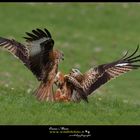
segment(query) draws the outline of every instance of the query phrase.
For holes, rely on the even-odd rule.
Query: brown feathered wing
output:
[[[87,95],[91,94],[91,93],[97,89],[102,85],[115,78],[134,69],[136,69],[140,67],[140,64],[137,64],[135,63],[140,61],[140,55],[134,56],[138,50],[139,48],[139,46],[138,46],[134,53],[133,52],[130,56],[126,57],[127,56],[127,52],[126,55],[124,57],[114,62],[106,64],[99,65],[98,67],[94,68],[92,68],[84,74],[84,81],[83,79],[82,84],[83,88]]]
[[[27,37],[23,37],[26,39],[27,45],[27,46],[24,45],[12,39],[12,40],[1,37],[0,38],[0,45],[1,47],[6,49],[11,53],[22,61],[32,72],[37,78],[38,80],[42,80],[43,71],[43,67],[46,66],[45,68],[49,68],[51,61],[49,56],[50,56],[49,54],[53,52],[53,49],[54,41],[51,36],[50,32],[46,29],[43,30],[39,29],[35,29],[37,30],[32,30],[32,33],[25,32],[29,36]]]
[[[86,94],[86,96],[90,95],[90,94],[101,86],[103,85],[112,79],[113,79],[125,73],[134,69],[136,69],[140,67],[140,64],[138,64],[136,63],[140,61],[140,55],[134,56],[138,50],[139,49],[139,45],[137,48],[131,55],[127,57],[128,52],[127,54],[120,59],[111,63],[103,64],[98,66],[94,68],[89,69],[89,70],[82,75],[82,77],[83,77],[81,82],[78,81],[76,77],[71,76],[67,76],[68,81],[73,85],[77,92],[74,96],[74,100],[75,99],[80,95],[80,90],[79,92],[80,87],[82,87],[84,92],[82,92]],[[78,101],[83,98],[79,97],[81,98],[76,101]]]

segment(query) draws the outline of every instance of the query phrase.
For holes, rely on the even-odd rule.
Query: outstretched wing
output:
[[[29,67],[29,63],[28,59],[29,55],[29,50],[22,44],[12,39],[12,40],[0,37],[0,47],[1,47],[7,50],[11,53],[16,57],[22,61],[27,67]]]
[[[84,74],[84,78],[85,77],[82,83],[84,90],[87,94],[88,95],[90,94],[102,85],[109,81],[110,80],[115,78],[134,69],[136,69],[140,67],[140,64],[137,64],[135,63],[140,61],[140,55],[134,56],[138,50],[139,49],[139,45],[136,50],[130,56],[126,57],[127,55],[127,54],[122,58],[117,61],[111,63],[99,65],[98,67],[94,68],[92,68]]]
[[[27,43],[27,47],[20,43],[12,39],[12,40],[0,37],[0,45],[1,47],[6,49],[15,56],[19,58],[33,73],[37,78],[38,80],[42,80],[43,67],[47,68],[49,69],[51,65],[51,53],[53,53],[53,49],[54,41],[51,36],[50,32],[46,29],[43,30],[39,29],[35,29],[37,30],[32,30],[32,33],[25,32],[29,36],[25,37]]]
[[[25,32],[29,36],[23,38],[25,38],[26,39],[27,45],[29,49],[30,57],[29,55],[30,68],[33,73],[38,79],[39,80],[43,79],[42,78],[43,68],[46,64],[49,65],[50,65],[51,59],[50,61],[50,56],[49,54],[53,53],[53,48],[54,42],[49,31],[46,29],[43,30],[39,29],[35,29],[37,30],[32,30],[32,33]]]

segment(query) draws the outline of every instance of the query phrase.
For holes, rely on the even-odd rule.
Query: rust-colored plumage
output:
[[[31,71],[41,83],[37,90],[35,92],[36,97],[41,101],[48,100],[54,101],[54,97],[52,91],[52,87],[54,83],[54,80],[58,70],[58,65],[61,59],[63,59],[63,53],[57,50],[55,50],[53,49],[54,43],[54,41],[51,36],[50,32],[46,29],[43,30],[39,29],[35,29],[37,30],[32,30],[32,33],[25,32],[29,36],[25,37],[27,44],[26,46],[12,39],[12,40],[1,37],[0,38],[0,46],[6,49],[15,56],[20,59],[29,70],[31,70]]]
[[[15,56],[21,60],[26,67],[35,75],[37,79],[40,83],[39,87],[35,90],[35,95],[39,101],[63,101],[67,102],[70,101],[79,102],[82,100],[88,102],[88,96],[101,86],[113,79],[127,72],[140,67],[140,64],[136,63],[140,61],[140,55],[135,56],[139,48],[139,45],[136,50],[129,56],[126,55],[120,59],[111,63],[103,64],[98,66],[94,68],[90,68],[88,71],[83,74],[77,69],[72,69],[69,74],[66,75],[59,71],[58,70],[58,66],[61,59],[65,59],[63,53],[58,50],[54,50],[54,41],[50,33],[47,29],[42,30],[40,29],[34,29],[31,34],[26,31],[27,37],[25,37],[27,45],[24,45],[12,39],[7,39],[0,36],[0,47],[6,49]],[[53,88],[54,84],[58,87],[54,93]]]
[[[83,89],[84,92],[83,93],[87,96],[89,95],[101,86],[106,83],[112,79],[113,79],[125,73],[134,69],[136,69],[140,67],[140,64],[138,64],[136,63],[140,61],[140,55],[134,56],[138,50],[139,49],[139,45],[136,50],[131,55],[127,57],[127,54],[122,58],[118,60],[111,63],[103,64],[98,66],[94,68],[89,69],[88,71],[83,74],[77,69],[72,69],[72,71],[65,77],[66,81],[64,82],[67,82],[72,85],[71,87],[76,91],[72,93],[71,100],[78,102],[82,99],[81,96],[81,94],[79,90],[79,87]]]
[[[57,86],[58,87],[55,92],[55,101],[61,101],[66,102],[71,101],[71,97],[73,92],[73,88],[72,84],[69,83],[66,78],[66,74],[65,76],[62,72],[58,72],[55,78],[55,83]]]

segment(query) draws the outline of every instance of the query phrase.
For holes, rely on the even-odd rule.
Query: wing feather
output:
[[[26,32],[27,37],[23,37],[26,39],[27,45],[28,46],[25,46],[22,44],[12,39],[12,40],[0,37],[0,45],[1,47],[6,49],[7,50],[22,61],[32,72],[37,78],[38,80],[42,80],[42,74],[44,70],[43,71],[44,66],[46,68],[50,68],[48,67],[52,65],[51,64],[50,55],[49,54],[53,53],[54,40],[51,37],[51,36],[50,32],[46,29],[42,30],[38,28],[36,30],[32,30],[32,33],[30,33]]]
[[[29,63],[28,59],[29,55],[29,50],[22,44],[12,39],[12,40],[0,37],[0,47],[1,47],[7,50],[11,53],[16,57],[22,61],[27,67],[29,67]]]
[[[78,93],[79,94],[74,96],[80,96],[81,98],[82,99],[88,103],[88,99],[84,91],[83,90],[82,86],[81,85],[76,79],[72,77],[67,75],[67,76],[64,77],[67,79],[71,84],[72,82],[72,85],[76,88],[74,88]]]
[[[42,76],[44,66],[47,68],[51,65],[51,62],[49,54],[53,52],[53,51],[54,41],[51,37],[51,36],[50,32],[46,29],[42,30],[38,28],[36,30],[32,30],[32,33],[26,32],[27,36],[28,37],[23,37],[26,39],[27,45],[29,49],[30,53],[29,59],[30,63],[30,68],[33,73],[38,79],[38,80],[42,80],[43,77]],[[49,42],[53,42],[53,43],[51,43]],[[45,65],[47,65],[49,66],[45,66]]]
[[[112,79],[116,78],[121,75],[128,72],[134,70],[132,69],[136,69],[140,67],[140,64],[135,64],[138,62],[140,62],[140,55],[134,56],[138,50],[139,48],[139,46],[137,46],[137,48],[130,56],[126,57],[127,56],[126,54],[123,58],[111,63],[99,65],[98,67],[94,68],[92,68],[84,74],[84,79],[82,83],[82,85],[88,96],[90,94],[102,85],[111,80]]]

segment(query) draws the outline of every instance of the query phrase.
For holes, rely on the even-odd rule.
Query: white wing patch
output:
[[[47,40],[47,38],[45,37],[38,40],[34,41],[32,41],[32,46],[30,52],[31,57],[32,56],[36,55],[41,52],[41,50],[40,43],[41,43]]]
[[[127,63],[123,63],[115,65],[116,66],[125,66],[129,64]]]

